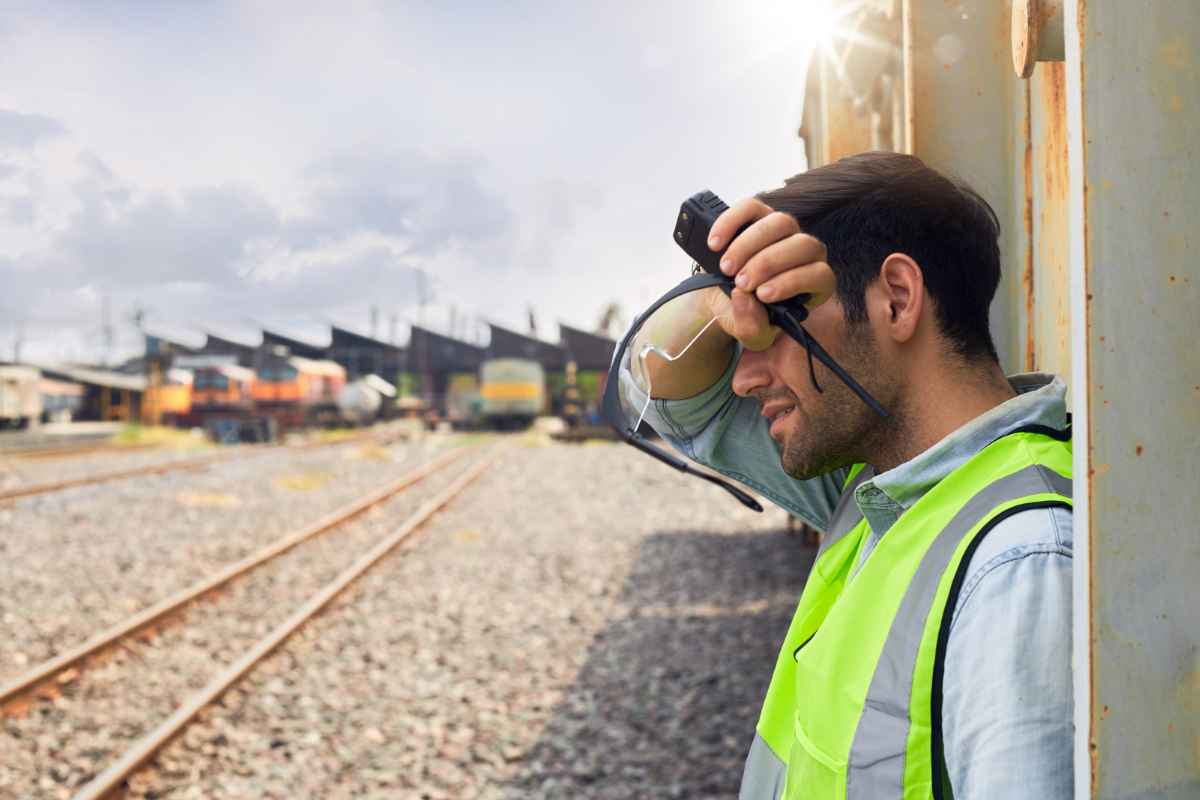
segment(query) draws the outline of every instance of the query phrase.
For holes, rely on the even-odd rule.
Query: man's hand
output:
[[[737,203],[717,218],[711,230],[707,245],[716,252],[733,238],[721,262],[722,273],[735,277],[736,287],[728,298],[718,289],[710,290],[706,299],[720,327],[750,350],[762,351],[772,344],[779,330],[769,325],[763,302],[774,302],[807,293],[812,297],[806,305],[810,310],[828,299],[835,291],[836,279],[827,262],[826,248],[819,240],[802,232],[796,220],[788,214],[775,211],[758,199],[750,198]],[[746,223],[753,223],[734,239],[735,233]]]

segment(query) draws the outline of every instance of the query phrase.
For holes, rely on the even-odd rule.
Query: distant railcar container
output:
[[[14,427],[23,428],[37,424],[42,414],[42,403],[39,389],[40,373],[38,369],[22,366],[0,366],[0,427]]]
[[[545,374],[541,365],[535,361],[524,359],[503,358],[484,361],[480,368],[480,413],[485,424],[501,428],[527,426],[544,411],[546,403]]]

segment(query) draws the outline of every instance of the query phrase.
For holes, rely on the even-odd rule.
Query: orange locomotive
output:
[[[335,424],[338,420],[337,395],[346,382],[345,369],[337,363],[326,360],[315,360],[291,356],[269,355],[264,357],[257,372],[257,380],[253,388],[253,397],[257,410],[273,418],[279,427],[286,429],[315,424]]]
[[[231,363],[219,363],[194,367],[191,397],[191,408],[186,417],[186,424],[203,427],[214,440],[226,443],[245,441],[272,441],[276,435],[276,427],[271,420],[257,413],[253,392],[257,379],[253,370]]]
[[[148,386],[143,399],[142,408],[143,421],[152,422],[155,417],[163,423],[169,425],[178,424],[188,419],[191,411],[194,374],[186,369],[173,368],[166,371],[160,384]]]

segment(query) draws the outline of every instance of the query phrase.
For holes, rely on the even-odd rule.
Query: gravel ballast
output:
[[[450,437],[430,437],[420,441],[386,447],[352,444],[293,451],[281,448],[223,462],[200,472],[179,472],[132,478],[0,503],[0,678],[2,682],[250,553],[404,475],[455,443]]]
[[[783,532],[784,512],[749,513],[718,488],[675,472],[623,445],[550,445],[522,436],[483,477],[429,524],[416,541],[387,557],[227,694],[132,783],[130,796],[149,798],[542,798],[727,798],[735,796],[744,758],[778,648],[815,551]]]
[[[461,471],[462,460],[355,520],[301,544],[293,550],[239,578],[217,594],[201,600],[151,634],[123,644],[119,650],[82,669],[74,680],[62,684],[56,698],[33,701],[26,714],[3,720],[3,762],[0,766],[0,795],[65,797],[121,754],[130,743],[163,720],[188,696],[285,618],[362,553]]]

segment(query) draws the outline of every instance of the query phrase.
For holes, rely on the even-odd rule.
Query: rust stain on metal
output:
[[[1033,293],[1036,299],[1030,310],[1033,328],[1034,364],[1036,368],[1064,375],[1070,372],[1071,350],[1070,334],[1069,223],[1068,205],[1069,187],[1066,118],[1066,85],[1065,64],[1061,62],[1041,63],[1034,78],[1036,99],[1031,109],[1036,143],[1033,157],[1034,249]]]
[[[1034,312],[1034,243],[1033,146],[1031,92],[1030,84],[1026,82],[1024,88],[1024,109],[1023,126],[1024,148],[1024,199],[1023,220],[1026,236],[1025,261],[1021,282],[1025,295],[1025,326],[1026,330],[1025,367],[1026,371],[1034,371],[1036,367]]]

